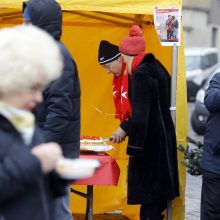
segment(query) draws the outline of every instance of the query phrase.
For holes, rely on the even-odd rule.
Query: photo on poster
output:
[[[180,38],[181,34],[180,32],[181,28],[180,9],[176,9],[172,8],[168,9],[160,9],[156,8],[154,11],[154,24],[158,35],[162,46],[171,46],[175,45],[180,46]]]

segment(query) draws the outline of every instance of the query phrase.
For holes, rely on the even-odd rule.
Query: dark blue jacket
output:
[[[206,130],[204,138],[204,145],[202,161],[202,167],[206,170],[220,175],[220,73],[216,73],[213,77],[210,82],[210,84],[206,92],[205,97],[204,103],[206,107],[209,111],[210,113],[209,117],[207,121]]]
[[[79,157],[80,147],[80,86],[76,64],[67,48],[59,41],[62,33],[62,12],[60,6],[53,0],[31,0],[23,4],[23,8],[27,7],[30,14],[32,24],[45,30],[56,39],[62,53],[64,62],[64,67],[62,77],[49,85],[43,93],[44,101],[36,108],[35,113],[38,125],[39,125],[43,132],[47,142],[53,141],[59,143],[62,147],[65,157],[74,158]]]
[[[54,197],[65,194],[64,188],[67,184],[66,181],[58,178],[54,172],[45,176],[42,172],[40,162],[37,158],[30,153],[30,149],[43,142],[43,138],[38,129],[36,129],[30,146],[26,146],[20,134],[10,122],[0,114],[0,189],[0,219],[11,220],[54,220],[53,212],[54,206]]]

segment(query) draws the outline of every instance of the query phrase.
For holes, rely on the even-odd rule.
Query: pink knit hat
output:
[[[143,33],[141,29],[138,25],[134,25],[130,28],[129,35],[127,36],[123,39],[122,40],[119,46],[119,51],[127,55],[136,55],[140,54],[140,53],[145,51],[146,45],[145,39],[144,38]]]

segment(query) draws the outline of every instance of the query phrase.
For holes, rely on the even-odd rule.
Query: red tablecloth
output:
[[[83,154],[79,156],[81,157],[79,158],[95,159],[99,160],[100,164],[101,164],[99,168],[96,169],[95,174],[91,177],[86,179],[78,180],[74,182],[74,185],[117,185],[119,176],[120,175],[120,171],[119,167],[116,162],[111,156],[107,155],[101,155],[87,154]]]

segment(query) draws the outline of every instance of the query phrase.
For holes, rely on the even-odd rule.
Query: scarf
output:
[[[121,73],[118,77],[116,76],[113,77],[113,98],[115,106],[115,118],[119,119],[121,122],[131,117],[131,104],[129,100],[128,94],[129,80],[129,76],[126,69],[126,65],[124,62],[122,65],[122,69]],[[139,65],[143,58],[145,54],[144,52],[134,57],[132,64],[132,74],[136,69],[138,65]]]
[[[116,76],[113,77],[113,98],[115,106],[115,118],[120,119],[118,120],[123,121],[131,116],[131,107],[130,102],[128,96],[128,74],[126,70],[126,65],[124,62],[122,65],[122,69],[121,73],[118,77]]]
[[[4,102],[0,101],[0,113],[9,120],[19,133],[20,133],[23,140],[26,145],[30,145],[33,137],[35,126],[34,127],[35,121],[34,115],[30,112],[13,107],[10,105]]]

